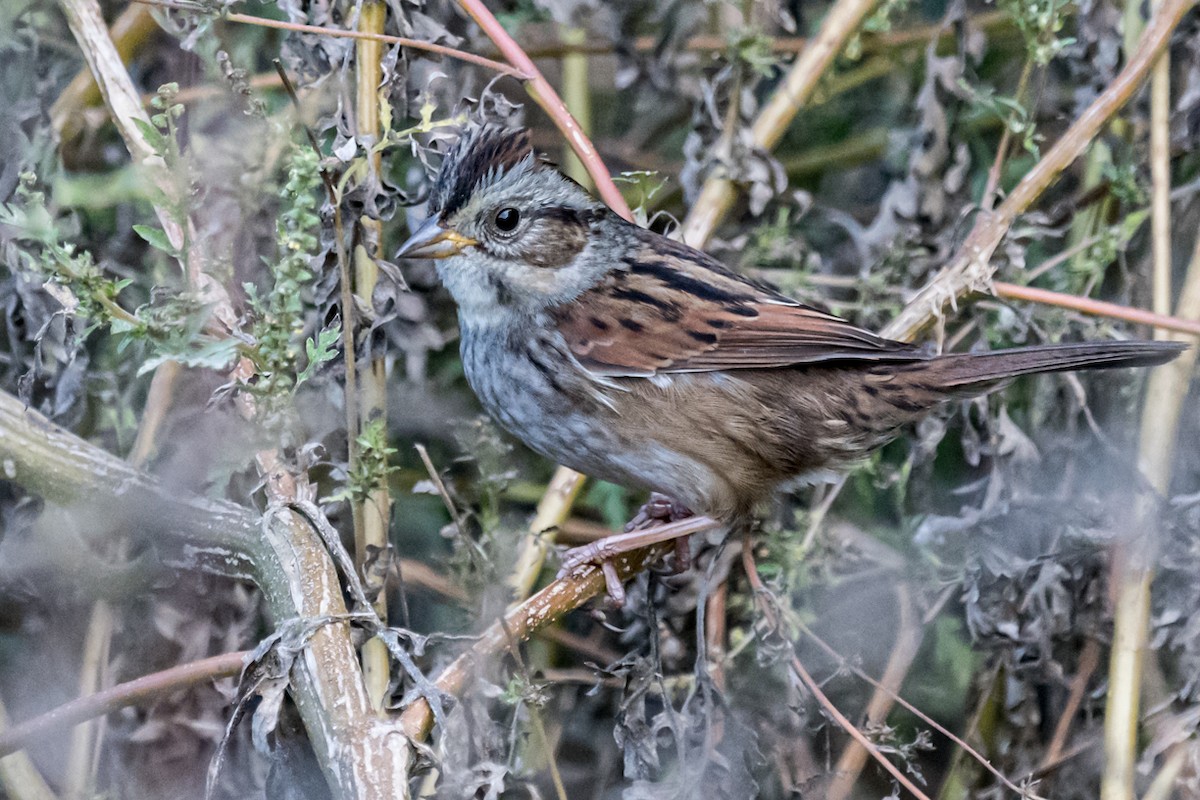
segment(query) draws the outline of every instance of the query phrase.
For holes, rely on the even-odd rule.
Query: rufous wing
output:
[[[647,376],[670,373],[781,367],[838,360],[909,361],[923,358],[911,345],[884,339],[840,318],[796,302],[742,279],[708,256],[659,236],[658,241],[640,250],[596,286],[557,310],[556,323],[573,354],[588,371],[607,376]]]

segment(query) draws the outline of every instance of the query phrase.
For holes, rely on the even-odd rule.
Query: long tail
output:
[[[976,354],[952,354],[913,364],[913,371],[929,371],[939,387],[950,392],[967,394],[986,391],[996,384],[1021,375],[1087,369],[1101,369],[1156,366],[1170,361],[1188,347],[1184,343],[1163,341],[1111,341],[1037,346]]]

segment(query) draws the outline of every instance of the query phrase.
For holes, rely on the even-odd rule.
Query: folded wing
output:
[[[779,367],[842,360],[867,361],[913,361],[925,358],[910,345],[885,339],[832,315],[796,302],[741,278],[707,255],[646,231],[649,240],[600,284],[557,311],[557,326],[580,363],[594,373],[610,376],[650,376],[654,374]]]

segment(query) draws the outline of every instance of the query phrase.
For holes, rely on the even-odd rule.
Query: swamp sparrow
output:
[[[979,395],[1018,375],[1065,370],[1158,365],[1174,358],[1184,347],[1171,342],[1119,341],[1048,345],[994,352],[934,355],[877,335],[745,279],[704,253],[624,220],[532,152],[526,132],[490,126],[470,127],[445,157],[428,202],[429,220],[401,247],[398,257],[439,259],[436,270],[457,304],[465,376],[491,416],[535,451],[587,475],[664,494],[681,506],[735,527],[751,521],[755,506],[784,481],[798,477],[816,478],[853,464],[946,400]]]

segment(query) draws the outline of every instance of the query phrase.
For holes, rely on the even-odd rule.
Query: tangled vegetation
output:
[[[598,3],[585,0],[278,2],[0,2],[0,629],[0,798],[280,797],[609,798],[1187,798],[1200,796],[1200,416],[1190,388],[1195,352],[1149,374],[1130,370],[1024,379],[989,397],[948,407],[835,484],[794,487],[765,510],[759,531],[743,543],[702,529],[689,572],[663,570],[654,547],[619,562],[629,596],[621,609],[607,602],[598,569],[556,578],[560,551],[621,529],[646,498],[545,464],[484,418],[461,373],[453,307],[428,263],[388,260],[418,222],[442,153],[469,119],[529,126],[535,145],[622,215],[711,251],[733,268],[877,331],[952,351],[1069,340],[1200,336],[1200,21],[1189,0],[1067,0]]]

